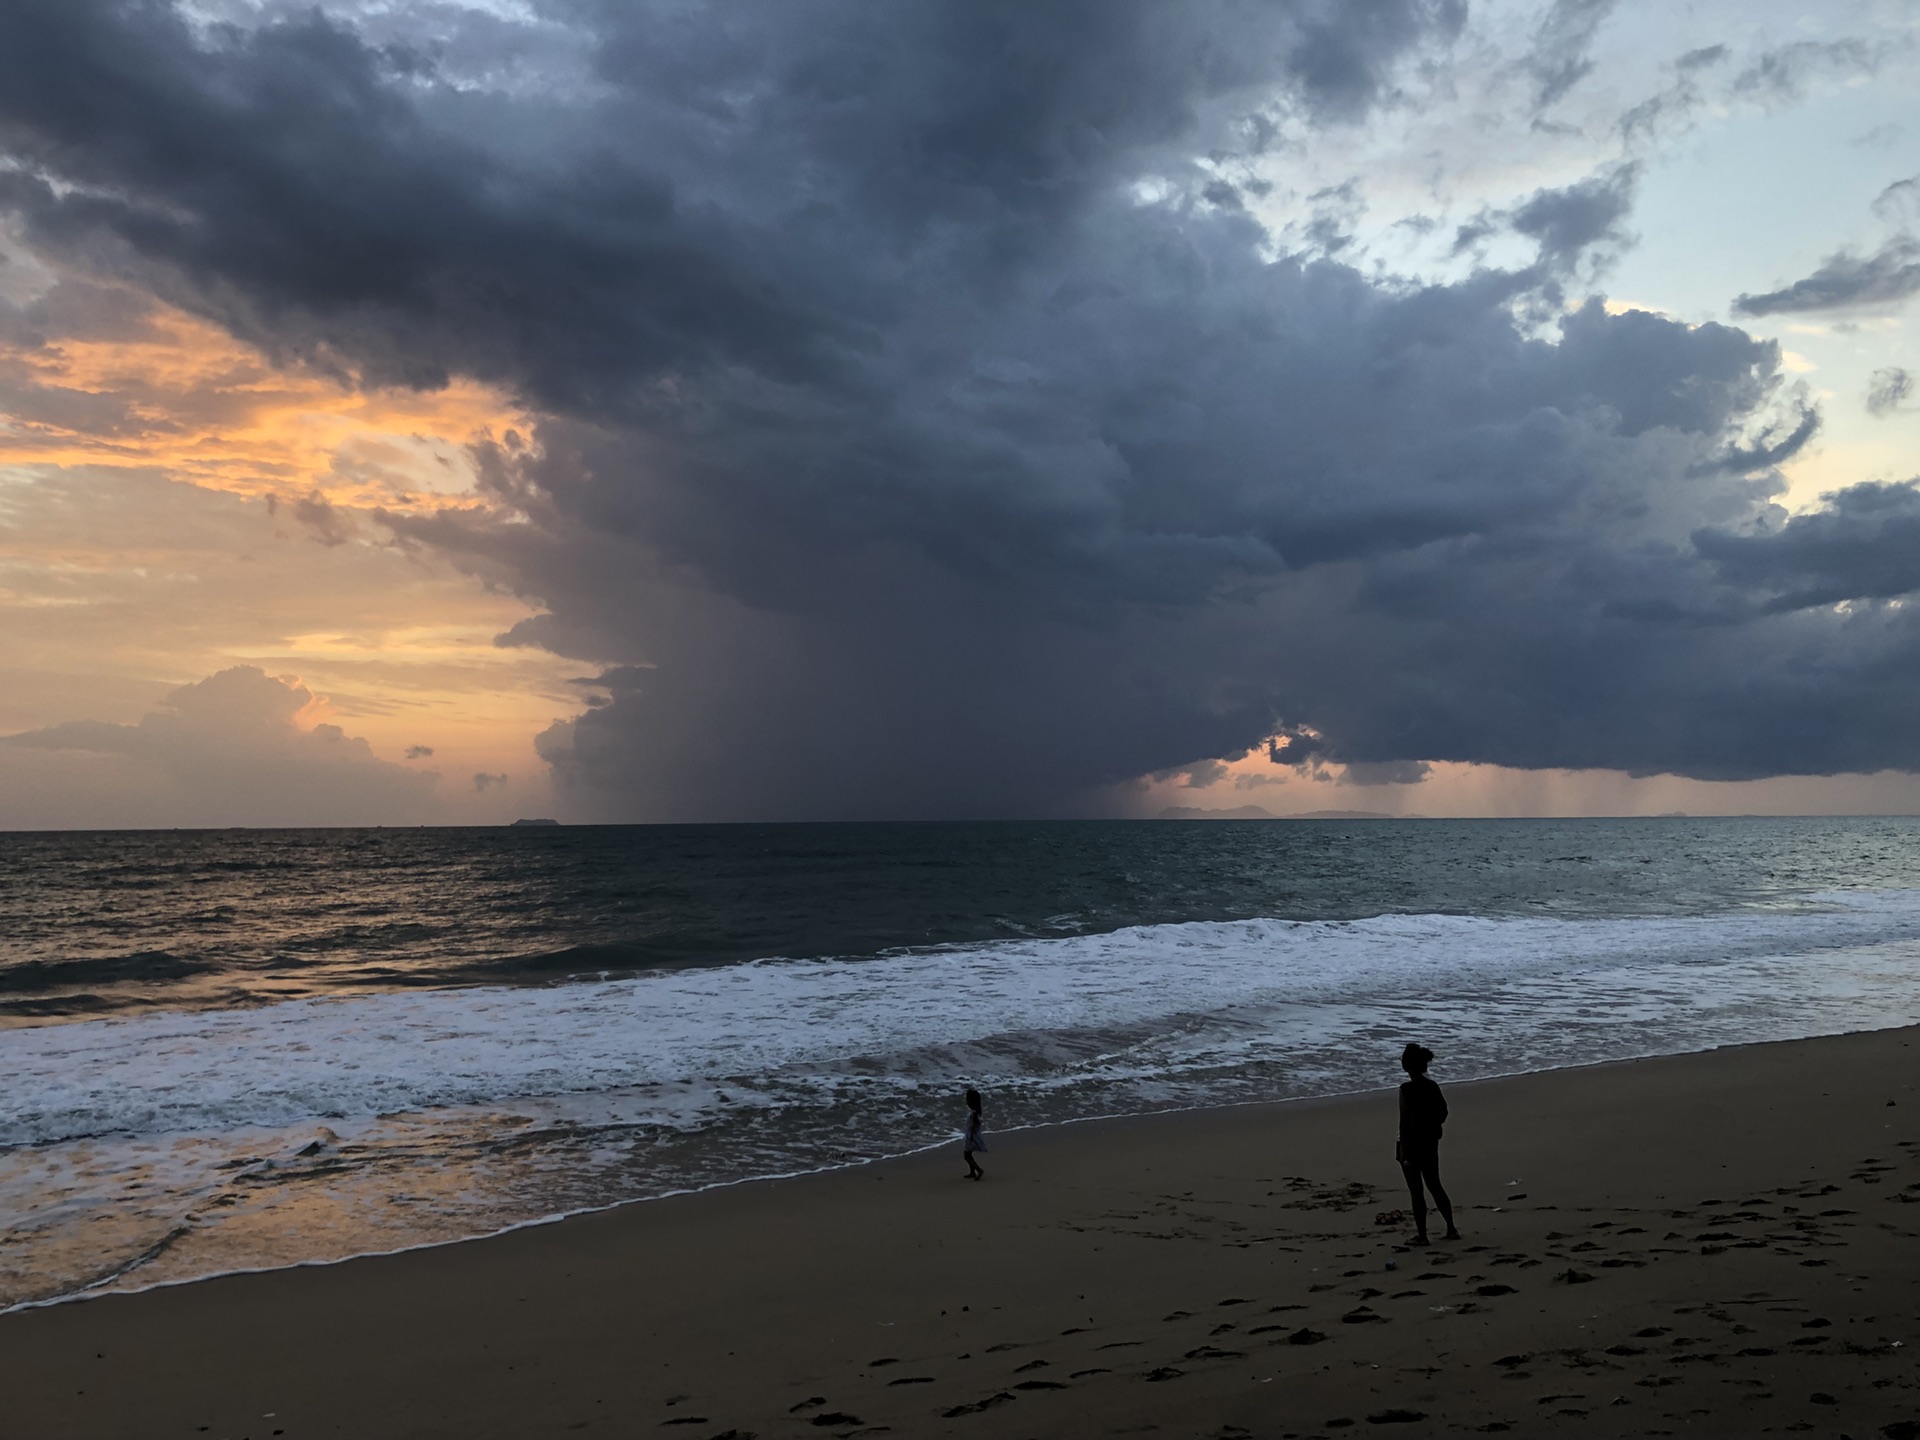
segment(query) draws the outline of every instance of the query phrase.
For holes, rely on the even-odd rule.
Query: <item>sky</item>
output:
[[[0,828],[1112,816],[1237,809],[1448,815],[1920,811],[1920,581],[1920,3],[1369,0],[900,0],[364,0],[14,0],[0,9]]]

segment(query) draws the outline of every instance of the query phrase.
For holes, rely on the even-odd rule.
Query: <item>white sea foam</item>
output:
[[[951,1047],[1013,1046],[1045,1071],[1048,1047],[1062,1045],[1145,1082],[1154,1070],[1227,1064],[1307,1039],[1354,1007],[1382,1018],[1410,1009],[1457,1030],[1478,1003],[1530,994],[1543,1022],[1592,1010],[1623,1022],[1647,1007],[1711,1004],[1717,987],[1752,1004],[1774,987],[1844,994],[1852,971],[1831,956],[1881,956],[1909,971],[1920,940],[1920,890],[1831,893],[1792,908],[1694,918],[1659,917],[1572,921],[1421,915],[1334,922],[1253,921],[1145,926],[1097,936],[995,943],[853,960],[771,960],[550,987],[443,990],[286,1002],[237,1011],[150,1014],[0,1032],[0,1061],[10,1079],[0,1144],[42,1144],[89,1136],[214,1132],[659,1087],[747,1084],[794,1071],[886,1070]],[[1513,1060],[1525,1062],[1527,1042],[1515,1035]]]

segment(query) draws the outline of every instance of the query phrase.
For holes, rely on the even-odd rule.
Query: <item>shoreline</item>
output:
[[[1454,1110],[1442,1156],[1465,1234],[1461,1244],[1412,1253],[1373,1214],[1406,1206],[1391,1167],[1392,1091],[1169,1112],[994,1133],[985,1184],[962,1182],[958,1155],[939,1150],[782,1179],[748,1181],[394,1253],[88,1296],[0,1315],[22,1433],[69,1436],[558,1435],[672,1426],[690,1438],[726,1435],[1123,1433],[1330,1435],[1395,1411],[1426,1416],[1429,1430],[1746,1435],[1803,1423],[1864,1437],[1920,1417],[1910,1349],[1920,1338],[1910,1279],[1920,1193],[1920,1121],[1912,1027],[1629,1060],[1446,1085]]]
[[[230,1268],[122,1288],[105,1279],[73,1292],[0,1306],[0,1318],[23,1312],[196,1285],[238,1277],[263,1276],[335,1266],[487,1242],[533,1228],[551,1226],[667,1201],[679,1201],[739,1189],[853,1172],[941,1153],[959,1145],[958,1127],[950,1138],[904,1151],[787,1172],[752,1175],[526,1218],[490,1230],[379,1249],[298,1260],[282,1264]],[[1395,1093],[1391,1086],[1271,1099],[1233,1101],[1064,1119],[988,1132],[990,1140],[1108,1127],[1125,1127],[1173,1118],[1257,1112],[1365,1099]],[[1450,1082],[1449,1091],[1535,1076],[1596,1071],[1654,1061],[1744,1051],[1755,1047],[1871,1035],[1920,1027],[1896,1025],[1875,1028],[1602,1059],[1575,1065],[1550,1065]],[[118,1273],[125,1274],[146,1262],[144,1256]]]

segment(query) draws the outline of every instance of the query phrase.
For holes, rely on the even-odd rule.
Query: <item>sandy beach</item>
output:
[[[1920,1122],[1912,1029],[1725,1050],[1447,1086],[1453,1114],[1442,1156],[1464,1237],[1423,1251],[1404,1247],[1411,1226],[1376,1221],[1406,1203],[1392,1158],[1393,1092],[997,1135],[983,1184],[967,1183],[957,1151],[653,1202],[453,1246],[70,1303],[0,1317],[8,1396],[0,1433],[22,1437],[512,1437],[657,1433],[697,1437],[1134,1435],[1301,1437],[1350,1433],[1913,1437],[1920,1427]]]

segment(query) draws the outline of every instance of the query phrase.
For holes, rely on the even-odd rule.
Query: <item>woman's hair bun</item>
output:
[[[1402,1059],[1404,1063],[1410,1063],[1423,1067],[1431,1062],[1435,1053],[1416,1042],[1411,1042],[1404,1049]]]

